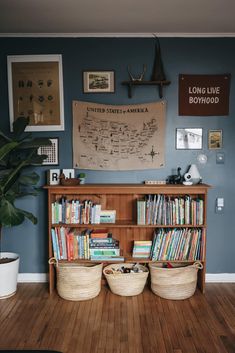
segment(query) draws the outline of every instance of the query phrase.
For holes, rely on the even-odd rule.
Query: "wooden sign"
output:
[[[229,102],[230,80],[230,74],[218,75],[187,75],[179,74],[179,115],[184,116],[214,116],[229,115]]]

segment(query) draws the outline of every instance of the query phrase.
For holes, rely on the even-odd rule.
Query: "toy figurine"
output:
[[[177,174],[168,176],[167,180],[165,181],[169,184],[181,184],[183,179],[183,178],[180,172],[181,170],[181,169],[179,166],[177,169]]]

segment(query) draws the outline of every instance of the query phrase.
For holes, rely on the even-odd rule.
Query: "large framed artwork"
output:
[[[30,121],[26,131],[51,131],[64,130],[64,113],[63,90],[62,59],[62,55],[25,55],[21,56],[8,56],[7,60],[8,72],[9,111],[10,115],[11,132],[13,122],[20,116],[29,117]]]

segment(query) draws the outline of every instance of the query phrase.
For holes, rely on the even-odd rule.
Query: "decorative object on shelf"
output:
[[[175,300],[181,300],[186,299],[190,297],[195,293],[197,282],[197,274],[199,269],[202,270],[204,265],[199,261],[197,261],[191,265],[180,264],[173,264],[173,267],[169,268],[163,267],[164,263],[153,263],[149,264],[151,279],[151,288],[154,294],[166,299]]]
[[[163,82],[161,81],[166,81],[166,76],[164,72],[163,63],[161,55],[161,51],[159,38],[155,36],[155,55],[153,69],[151,79],[153,81],[158,81]]]
[[[222,147],[222,130],[209,130],[208,135],[208,148],[211,149],[221,149]]]
[[[130,80],[134,82],[137,81],[143,81],[144,77],[144,76],[146,72],[147,67],[145,63],[143,66],[143,70],[141,74],[137,77],[134,77],[130,70],[130,66],[129,64],[127,68],[130,78]]]
[[[132,73],[131,75],[129,68],[128,70],[130,77],[130,81],[123,81],[122,84],[127,86],[128,88],[128,97],[132,99],[132,88],[136,86],[158,86],[159,90],[159,97],[162,98],[163,96],[163,86],[165,85],[169,85],[171,82],[167,80],[164,72],[162,59],[161,55],[161,51],[159,39],[155,36],[155,55],[153,69],[151,79],[150,81],[144,81],[144,77],[145,69],[143,72],[137,79],[133,77]]]
[[[207,159],[208,159],[206,155],[204,154],[200,154],[197,156],[197,160],[200,164],[205,165],[207,163]]]
[[[80,181],[80,184],[85,184],[85,182],[86,174],[84,173],[79,173],[78,177]]]
[[[62,55],[20,55],[18,56],[7,56],[8,69],[9,105],[11,132],[13,122],[20,116],[29,117],[29,123],[25,131],[51,131],[64,130],[64,115],[63,92]]]
[[[191,174],[187,173],[184,174],[184,179],[183,184],[187,186],[193,185],[193,183],[191,179],[192,179]]]
[[[58,165],[59,163],[59,139],[57,138],[50,138],[51,144],[50,146],[40,146],[38,150],[38,154],[41,155],[47,155],[47,158],[43,161],[42,165]]]
[[[185,180],[189,182],[192,182],[193,184],[197,184],[201,182],[202,180],[202,179],[198,170],[197,166],[194,164],[192,164],[189,168],[188,172],[184,175]]]
[[[109,71],[101,70],[97,71],[92,70],[88,71],[84,71],[83,74],[83,92],[86,93],[114,93],[115,91],[115,76],[114,71]]]
[[[62,174],[64,174],[65,178],[75,178],[75,170],[73,169],[62,169]]]
[[[182,177],[181,172],[180,174],[181,169],[179,166],[177,169],[177,174],[175,174],[168,176],[167,180],[166,181],[167,184],[181,184],[182,182]]]
[[[50,185],[59,185],[60,183],[60,169],[51,169],[47,171],[47,184]]]
[[[80,180],[77,178],[70,178],[64,177],[66,176],[62,173],[60,176],[60,184],[64,186],[75,186],[80,184]]]
[[[184,150],[191,149],[202,149],[202,128],[177,128],[176,131],[176,149],[186,149]]]
[[[166,184],[166,181],[164,180],[146,180],[143,182],[147,185],[162,185]]]

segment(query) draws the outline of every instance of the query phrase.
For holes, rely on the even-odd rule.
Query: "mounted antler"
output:
[[[131,81],[142,81],[144,78],[145,73],[147,68],[146,64],[143,64],[143,72],[138,76],[140,77],[135,78],[130,71],[130,67],[129,64],[127,68]]]

